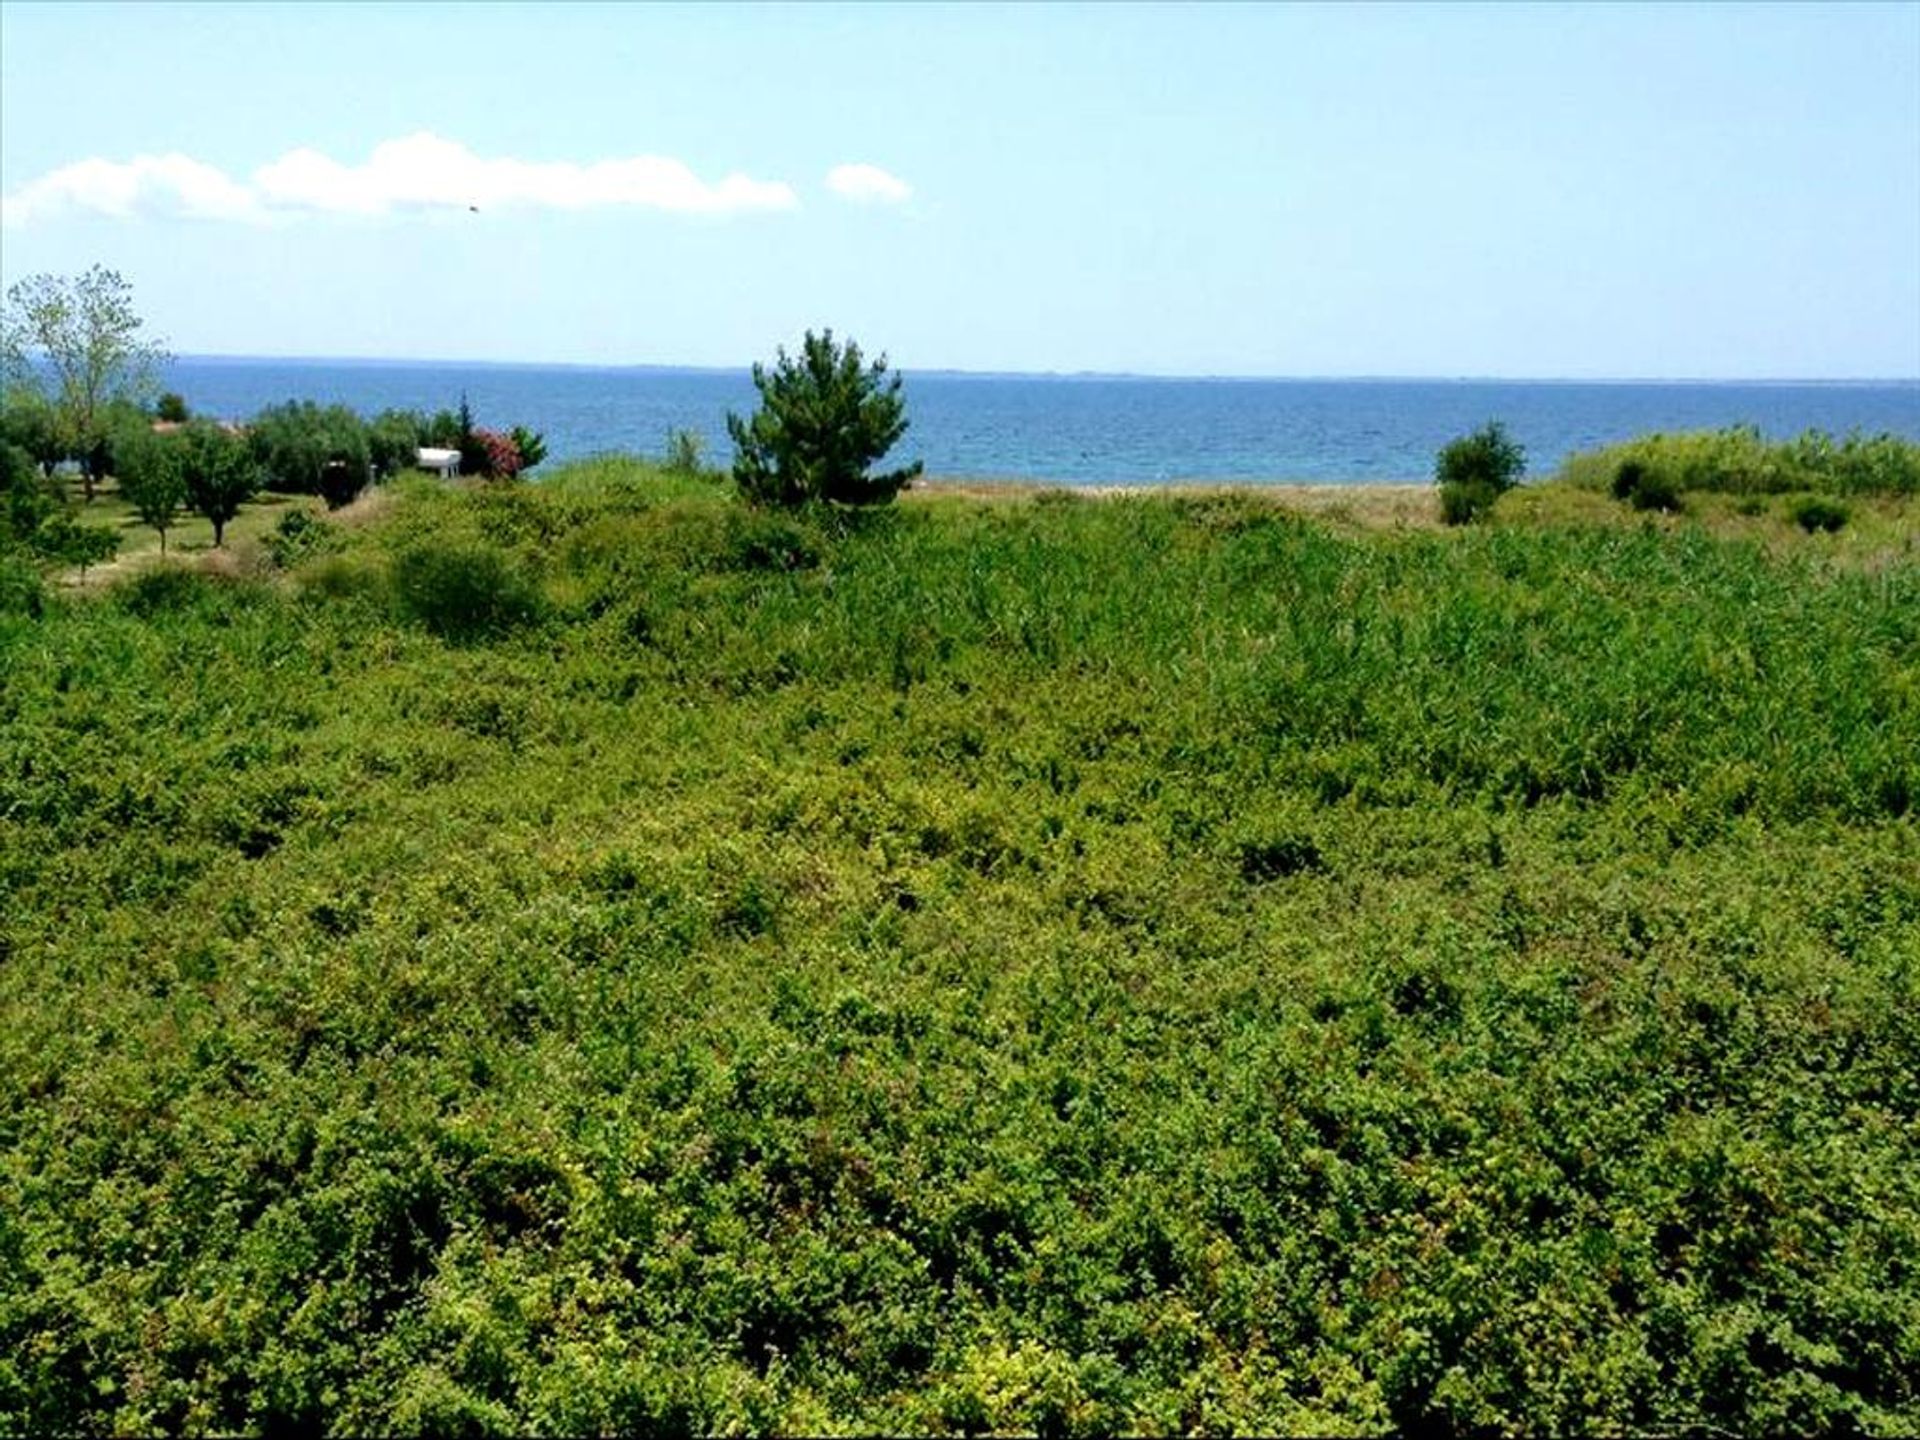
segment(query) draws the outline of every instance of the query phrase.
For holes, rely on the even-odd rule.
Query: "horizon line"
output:
[[[976,379],[1179,381],[1230,383],[1354,383],[1684,385],[1920,386],[1920,374],[1884,376],[1731,376],[1424,374],[1360,373],[1268,373],[975,369],[935,366],[889,366],[903,376]],[[168,358],[177,361],[455,368],[608,371],[732,375],[750,373],[753,362],[732,365],[649,362],[514,360],[437,357],[291,354],[286,355],[183,351]]]

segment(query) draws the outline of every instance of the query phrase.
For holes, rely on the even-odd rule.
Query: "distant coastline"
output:
[[[1079,370],[1065,371],[978,370],[937,367],[901,367],[902,376],[944,380],[1260,384],[1593,386],[1920,388],[1920,375],[1881,377],[1705,377],[1613,376],[1393,375],[1178,373]],[[450,369],[676,375],[747,376],[752,362],[735,365],[701,365],[648,362],[545,361],[420,357],[265,355],[181,352],[174,359],[198,365],[242,367],[263,365],[318,368],[346,366],[370,368],[446,370]]]

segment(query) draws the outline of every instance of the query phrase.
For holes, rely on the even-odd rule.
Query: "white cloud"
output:
[[[911,198],[912,190],[908,184],[880,167],[863,163],[849,163],[836,166],[827,173],[826,182],[828,188],[840,196],[859,203],[900,204]]]
[[[90,211],[120,218],[159,211],[206,219],[257,220],[263,217],[255,194],[216,168],[177,153],[158,156],[139,156],[123,164],[95,158],[64,166],[0,198],[0,222],[11,226],[72,210]]]
[[[785,182],[759,180],[737,173],[707,183],[679,160],[647,155],[582,164],[479,157],[460,143],[422,132],[376,145],[366,163],[351,166],[313,149],[298,148],[257,169],[245,184],[185,155],[140,156],[124,163],[90,158],[43,176],[0,200],[0,219],[13,226],[74,209],[109,215],[164,214],[259,221],[280,215],[310,213],[377,215],[407,210],[541,208],[572,210],[626,206],[695,215],[796,209],[799,198]]]

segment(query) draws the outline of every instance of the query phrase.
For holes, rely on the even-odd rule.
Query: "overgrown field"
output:
[[[1677,522],[1370,533],[1229,496],[921,502],[835,521],[765,517],[631,466],[597,465],[514,490],[404,493],[375,524],[313,531],[253,580],[158,570],[109,594],[0,616],[0,1430],[167,1430],[1378,1430],[1392,1424],[1588,1431],[1920,1426],[1920,573],[1911,545],[1845,564],[1825,535],[1764,547]]]

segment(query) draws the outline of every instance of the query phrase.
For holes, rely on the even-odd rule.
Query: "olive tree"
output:
[[[59,413],[43,394],[34,389],[22,385],[9,388],[0,409],[0,438],[24,451],[47,478],[51,479],[61,461],[67,458],[69,449]]]
[[[250,429],[251,452],[264,470],[269,486],[282,492],[322,495],[330,508],[339,508],[354,499],[371,480],[371,454],[365,425],[354,412],[343,406],[320,407],[309,400],[267,407],[255,419]]]
[[[144,430],[129,432],[115,440],[115,474],[123,498],[133,506],[143,521],[159,533],[161,553],[166,553],[166,535],[187,496],[183,447],[178,439]]]
[[[38,273],[10,287],[0,325],[0,352],[9,385],[37,386],[43,376],[49,380],[72,453],[81,458],[86,498],[91,501],[98,478],[106,407],[115,399],[138,402],[151,390],[156,370],[166,357],[164,349],[139,335],[143,323],[133,308],[131,287],[118,273],[97,264],[75,278]]]
[[[180,435],[182,472],[186,501],[213,525],[215,548],[223,548],[225,525],[237,514],[239,507],[259,489],[260,471],[244,440],[214,422],[199,420],[188,423]]]
[[[760,408],[747,420],[729,411],[726,424],[737,452],[732,474],[742,495],[753,504],[795,506],[821,501],[855,504],[886,503],[922,470],[920,462],[875,475],[870,470],[909,428],[898,374],[888,380],[885,356],[865,365],[857,343],[836,344],[830,329],[817,336],[807,331],[797,358],[780,349],[772,372],[755,363],[751,376],[761,398]]]

